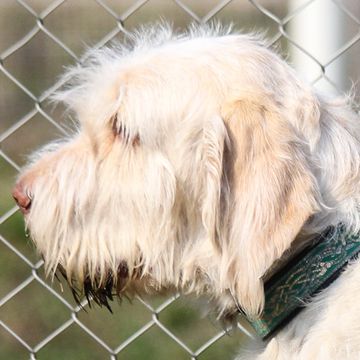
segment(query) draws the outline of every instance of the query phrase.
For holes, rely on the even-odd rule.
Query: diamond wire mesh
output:
[[[0,292],[0,336],[8,338],[9,347],[21,347],[24,351],[21,356],[34,358],[56,358],[52,355],[42,356],[42,351],[71,327],[75,326],[86,334],[104,350],[100,358],[138,358],[133,355],[122,355],[131,344],[155,327],[182,350],[181,355],[176,355],[176,359],[213,359],[212,355],[219,357],[218,353],[213,353],[214,344],[219,343],[228,332],[224,329],[219,329],[212,325],[215,330],[201,339],[195,346],[180,336],[160,318],[165,311],[179,300],[179,295],[158,301],[158,305],[138,298],[136,306],[149,315],[148,320],[139,324],[120,341],[117,337],[110,346],[101,330],[92,328],[81,316],[83,310],[72,302],[67,293],[56,290],[42,274],[43,260],[39,260],[27,246],[21,245],[19,241],[12,240],[19,234],[6,230],[3,226],[18,216],[16,207],[6,200],[5,192],[9,190],[11,181],[19,170],[23,160],[7,145],[10,140],[16,150],[25,137],[16,138],[16,134],[26,126],[26,134],[32,133],[34,118],[41,116],[41,130],[46,122],[56,129],[58,135],[67,133],[69,125],[57,119],[47,106],[47,100],[50,94],[61,86],[61,82],[52,79],[50,84],[40,91],[32,89],[28,82],[19,77],[11,64],[7,66],[8,61],[40,36],[53,43],[65,53],[67,58],[63,63],[82,62],[85,58],[79,55],[49,26],[63,6],[77,7],[76,3],[63,0],[43,1],[18,0],[10,5],[17,9],[9,13],[10,20],[14,22],[19,11],[25,11],[30,18],[31,27],[17,40],[1,49],[0,58],[0,74],[8,86],[17,89],[10,92],[12,97],[18,91],[25,97],[30,105],[20,115],[13,117],[1,111],[0,134],[0,147],[1,171],[0,176],[0,222],[1,268],[3,275],[0,279],[2,283],[16,273],[12,264],[16,262],[16,269],[23,268],[22,274],[17,281],[5,282],[4,290]],[[182,0],[171,0],[159,2],[146,0],[118,2],[123,4],[117,8],[116,1],[95,0],[97,8],[95,17],[106,14],[108,21],[112,23],[107,32],[98,38],[93,47],[98,48],[132,30],[127,21],[136,17],[146,5],[150,14],[153,5],[156,13],[159,7],[171,6],[175,17],[181,12],[184,19],[180,26],[190,21],[205,23],[217,17],[221,19],[221,13],[228,7],[235,3],[235,9],[244,10],[245,17],[249,9],[260,16],[263,24],[271,29],[273,43],[285,43],[285,47],[292,45],[299,49],[317,64],[321,70],[319,75],[313,79],[314,84],[324,79],[336,88],[337,84],[327,75],[327,68],[358,45],[360,38],[360,21],[353,7],[344,1],[332,0],[332,3],[352,25],[355,31],[326,61],[320,61],[290,36],[287,27],[290,22],[316,0],[304,1],[293,11],[287,11],[286,1],[252,0],[238,2],[234,0],[214,1],[205,1],[201,12],[194,2]],[[7,316],[7,305],[23,294],[34,284],[40,289],[40,297],[46,297],[45,304],[50,303],[49,296],[57,299],[65,313],[61,321],[35,340],[30,341],[27,335],[29,328],[24,329],[15,324],[10,325],[12,315]],[[237,329],[247,337],[253,336],[240,322]],[[152,18],[145,13],[140,16],[139,22],[147,21]],[[198,331],[203,331],[207,324],[203,322]],[[195,328],[186,328],[185,333],[192,333]],[[90,0],[80,6],[90,7]],[[226,356],[230,359],[230,354],[221,353],[221,357]],[[143,358],[155,358],[149,353]],[[172,355],[165,350],[165,358]],[[35,144],[39,134],[35,132]],[[82,305],[86,308],[88,304],[84,301]],[[286,11],[277,11],[278,7]],[[162,347],[161,342],[155,346]],[[57,350],[64,354],[64,346],[61,351]],[[27,66],[27,72],[32,70]],[[99,317],[104,318],[103,312]],[[8,115],[10,120],[5,120]]]

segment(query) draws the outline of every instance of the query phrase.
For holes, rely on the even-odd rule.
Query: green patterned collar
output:
[[[265,285],[265,308],[260,318],[256,320],[250,321],[258,335],[264,339],[271,335],[290,320],[296,313],[300,311],[313,295],[326,287],[335,279],[346,264],[360,252],[360,233],[347,233],[342,225],[330,228],[323,234],[319,236],[312,247],[303,251],[296,259],[291,261],[292,267],[287,266],[282,270],[271,278]]]

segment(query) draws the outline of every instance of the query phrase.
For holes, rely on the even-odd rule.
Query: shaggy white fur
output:
[[[68,86],[55,95],[55,100],[64,102],[79,121],[78,131],[71,137],[45,148],[36,154],[19,179],[14,193],[20,203],[19,193],[30,195],[31,204],[23,204],[26,222],[36,246],[45,259],[48,274],[62,268],[72,286],[90,283],[95,292],[107,286],[116,286],[119,293],[147,293],[177,290],[210,296],[221,317],[234,317],[240,307],[250,316],[255,317],[261,313],[264,303],[263,279],[286,250],[296,248],[330,225],[342,222],[355,231],[359,230],[360,162],[360,126],[358,117],[351,109],[346,99],[326,100],[298,78],[292,69],[257,37],[232,33],[219,27],[194,28],[178,36],[166,25],[145,28],[137,33],[127,43],[92,52],[85,63],[69,69],[64,76]],[[360,264],[355,262],[334,284],[315,299],[286,329],[270,342],[266,350],[258,359],[360,359]]]

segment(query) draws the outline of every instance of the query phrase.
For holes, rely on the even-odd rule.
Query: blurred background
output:
[[[0,0],[0,359],[77,359],[197,359],[202,360],[233,359],[241,346],[248,342],[251,332],[245,322],[227,333],[211,316],[204,316],[205,303],[194,305],[193,300],[181,298],[134,299],[131,303],[125,300],[118,306],[115,301],[112,306],[114,314],[94,305],[91,311],[85,303],[85,311],[76,306],[66,286],[62,290],[59,284],[45,279],[42,268],[42,263],[25,233],[22,219],[9,193],[19,170],[30,153],[49,141],[64,136],[71,123],[63,116],[61,106],[54,110],[48,101],[49,94],[60,86],[57,79],[65,67],[81,60],[85,50],[91,47],[101,47],[114,40],[122,41],[124,34],[142,24],[164,19],[172,22],[175,28],[181,30],[191,23],[218,20],[225,24],[232,22],[239,31],[263,31],[274,48],[295,67],[302,77],[323,92],[338,94],[353,91],[355,109],[359,93],[356,87],[360,73],[360,2],[356,0],[176,0],[151,0],[145,1],[117,0]]]

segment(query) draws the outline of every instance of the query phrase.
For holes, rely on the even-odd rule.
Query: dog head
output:
[[[318,209],[319,189],[314,173],[313,152],[320,136],[319,105],[311,90],[297,80],[290,68],[260,42],[249,36],[224,34],[220,36],[218,30],[196,30],[180,36],[173,35],[167,28],[157,28],[150,37],[140,32],[131,46],[118,46],[93,52],[85,63],[69,70],[65,76],[69,84],[55,95],[55,99],[65,103],[78,120],[78,132],[64,140],[51,144],[38,152],[21,175],[14,190],[14,196],[25,215],[26,224],[37,248],[44,258],[49,273],[61,268],[72,286],[90,289],[94,297],[106,289],[109,294],[115,286],[118,293],[153,292],[176,290],[208,295],[215,299],[224,314],[234,313],[239,306],[251,316],[261,312],[264,300],[262,279],[271,266],[288,249],[307,221]]]

